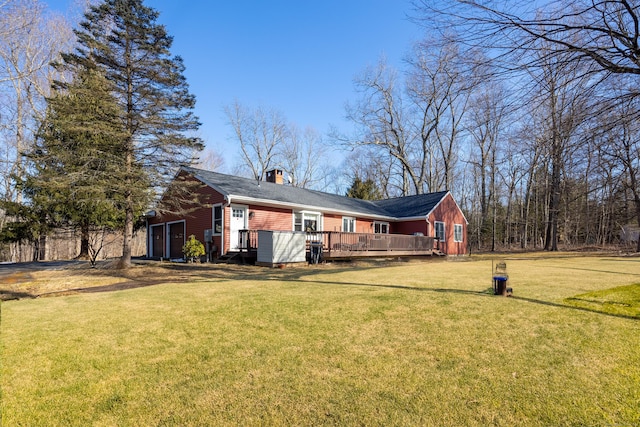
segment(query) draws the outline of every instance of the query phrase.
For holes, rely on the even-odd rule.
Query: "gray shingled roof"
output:
[[[255,201],[274,202],[291,205],[307,206],[311,208],[333,211],[392,218],[404,218],[425,216],[438,204],[447,193],[446,191],[377,201],[369,201],[328,193],[262,181],[258,183],[256,180],[218,173],[190,167],[182,167],[185,171],[193,175],[212,188],[231,198],[232,203],[234,198],[254,199]]]
[[[379,207],[385,210],[392,216],[398,218],[405,218],[423,216],[432,211],[449,191],[441,191],[432,193],[395,198],[376,201],[375,204]]]

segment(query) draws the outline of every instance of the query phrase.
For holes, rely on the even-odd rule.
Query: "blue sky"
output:
[[[350,124],[344,120],[346,102],[356,100],[352,79],[369,65],[374,65],[383,54],[390,63],[398,66],[414,41],[420,39],[420,28],[406,20],[412,9],[409,0],[327,0],[317,1],[285,0],[258,1],[252,0],[206,1],[146,0],[145,4],[161,12],[159,22],[166,25],[168,33],[174,37],[172,53],[183,58],[191,91],[197,98],[196,112],[202,123],[200,133],[208,148],[223,154],[228,168],[236,162],[238,149],[222,109],[237,100],[247,107],[265,106],[277,109],[300,128],[312,127],[324,135],[332,124],[345,132],[350,130]],[[43,0],[51,9],[68,14],[75,0]]]

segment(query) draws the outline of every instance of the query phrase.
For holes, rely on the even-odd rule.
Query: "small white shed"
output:
[[[302,232],[286,231],[274,231],[258,230],[257,264],[260,265],[274,266],[280,264],[306,262],[306,233]]]

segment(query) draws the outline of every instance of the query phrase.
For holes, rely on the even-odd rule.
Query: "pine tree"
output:
[[[149,189],[166,187],[180,165],[190,163],[196,152],[202,149],[200,138],[189,136],[190,132],[197,130],[199,123],[192,111],[195,105],[195,97],[189,93],[185,77],[183,61],[179,56],[170,57],[171,39],[163,26],[156,22],[158,14],[154,9],[144,6],[142,0],[106,0],[101,4],[91,7],[76,33],[80,44],[75,52],[62,55],[64,66],[72,68],[94,61],[104,71],[106,78],[112,83],[114,96],[121,108],[120,119],[126,133],[120,141],[121,158],[117,173],[122,176],[123,189],[124,239],[121,267],[130,266],[133,228],[137,212],[149,207],[153,196]]]
[[[373,180],[369,179],[362,181],[360,177],[356,176],[351,186],[347,191],[346,196],[348,197],[366,200],[379,200],[383,198],[380,191]]]
[[[80,67],[71,84],[59,84],[55,87],[53,96],[47,99],[47,112],[39,131],[32,151],[26,154],[32,165],[31,171],[22,185],[33,209],[44,209],[49,227],[68,225],[81,229],[81,256],[89,256],[89,233],[98,229],[121,229],[123,224],[122,208],[124,200],[123,195],[126,189],[123,184],[123,175],[118,167],[122,158],[120,142],[126,134],[120,120],[120,108],[112,94],[111,85],[97,67],[85,68]]]

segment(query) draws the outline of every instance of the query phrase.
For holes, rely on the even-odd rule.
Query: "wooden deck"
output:
[[[309,233],[308,240],[311,244],[315,242],[322,243],[322,257],[326,259],[385,256],[402,256],[433,255],[434,241],[432,237],[408,235],[329,232],[321,232],[319,233]]]
[[[388,234],[352,233],[327,231],[321,232],[307,233],[307,250],[308,254],[314,248],[322,247],[322,259],[340,259],[362,257],[423,256],[429,256],[434,254],[434,237],[411,235]],[[241,242],[245,242],[245,251],[256,251],[259,243],[257,230],[242,230]]]

